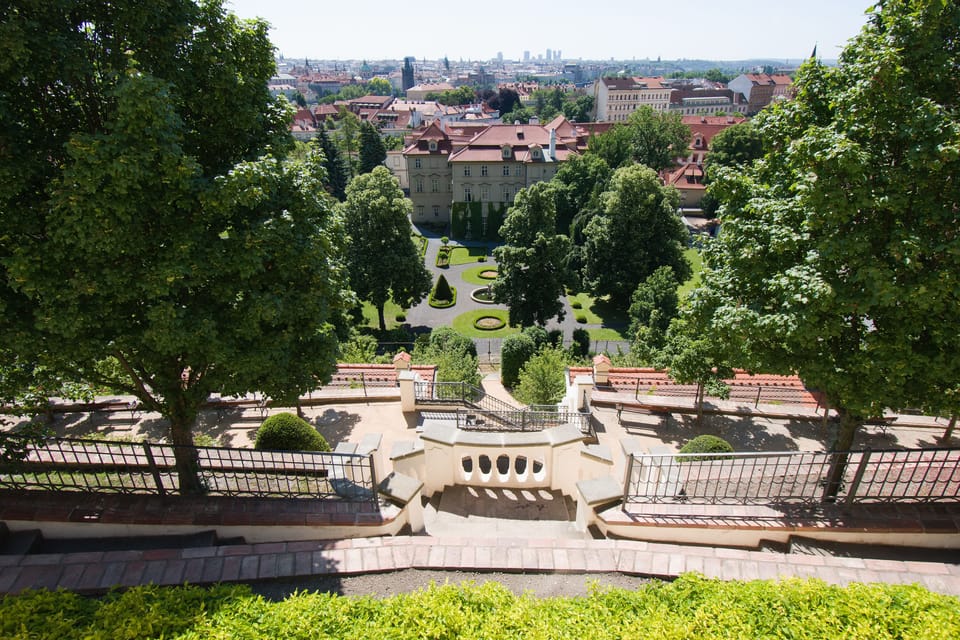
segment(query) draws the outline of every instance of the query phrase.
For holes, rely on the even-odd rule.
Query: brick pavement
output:
[[[741,580],[815,577],[839,586],[853,582],[917,583],[939,593],[960,596],[960,564],[788,554],[727,548],[698,547],[624,540],[438,538],[427,536],[399,536],[393,537],[230,545],[202,548],[0,556],[0,593],[16,593],[29,588],[67,589],[90,594],[102,593],[112,588],[152,583],[157,585],[208,584],[386,572],[408,569],[583,574],[616,572],[665,579],[690,571],[725,580]]]

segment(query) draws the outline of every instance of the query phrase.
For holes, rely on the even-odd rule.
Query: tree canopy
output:
[[[498,266],[498,277],[493,286],[494,300],[509,306],[509,323],[523,326],[533,324],[545,325],[548,320],[554,317],[564,318],[562,298],[565,285],[570,281],[565,264],[570,248],[569,238],[556,234],[553,186],[549,183],[541,182],[519,192],[500,230],[504,244],[493,250]]]
[[[386,329],[384,306],[389,299],[405,309],[419,302],[430,290],[431,280],[411,236],[412,231],[409,216],[412,206],[387,168],[379,165],[369,173],[359,175],[353,179],[347,189],[347,199],[340,205],[351,237],[347,252],[351,286],[361,299],[369,301],[377,308],[381,331]]]
[[[292,148],[288,109],[271,97],[266,85],[275,68],[265,22],[240,21],[214,0],[196,4],[185,0],[163,3],[23,3],[0,19],[7,54],[0,63],[0,304],[0,324],[6,347],[21,359],[65,376],[129,392],[170,421],[171,442],[178,444],[177,467],[182,492],[201,492],[190,447],[196,412],[211,393],[238,394],[260,391],[282,400],[295,397],[329,376],[336,360],[337,330],[351,301],[338,245],[343,226],[323,188],[324,173],[319,157],[310,154],[302,163],[271,156]],[[110,356],[119,363],[115,373],[97,365]]]
[[[834,449],[849,450],[860,422],[889,408],[920,406],[941,411],[960,375],[960,244],[956,224],[960,201],[960,128],[956,71],[960,66],[960,5],[942,0],[888,0],[878,5],[860,34],[847,45],[834,69],[810,60],[796,78],[797,97],[764,111],[755,121],[766,145],[764,158],[742,171],[720,170],[715,189],[722,204],[723,231],[707,253],[703,287],[692,299],[708,316],[718,339],[742,346],[741,365],[773,372],[798,373],[808,385],[820,389],[840,414],[841,426]],[[840,470],[831,477],[830,489],[837,490]]]
[[[690,267],[683,254],[688,233],[676,213],[680,198],[675,189],[662,185],[656,173],[650,168],[640,165],[631,165],[616,170],[610,181],[609,189],[601,195],[601,211],[589,221],[584,232],[586,240],[583,249],[583,281],[595,296],[609,295],[612,301],[625,309],[630,303],[631,296],[636,288],[660,266],[671,266],[677,281],[684,281],[690,276]]]
[[[386,148],[380,134],[374,126],[369,122],[363,122],[360,127],[359,142],[360,147],[359,156],[359,173],[363,174],[371,172],[375,167],[382,166],[387,157]]]
[[[691,138],[690,130],[676,113],[661,113],[648,106],[643,106],[630,115],[627,123],[616,125],[604,133],[589,139],[589,149],[604,159],[611,168],[616,169],[634,162],[647,166],[658,172],[674,165],[676,157],[685,155]]]
[[[719,167],[742,167],[761,157],[763,153],[763,142],[760,133],[750,120],[726,128],[716,134],[710,141],[710,150],[706,157],[705,164],[707,172],[715,171]]]

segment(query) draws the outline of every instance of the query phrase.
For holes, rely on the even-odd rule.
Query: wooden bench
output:
[[[634,405],[625,405],[619,402],[616,407],[618,424],[623,426],[623,413],[642,415],[651,415],[661,417],[667,416],[671,413],[667,407],[659,407],[653,406],[648,408]]]

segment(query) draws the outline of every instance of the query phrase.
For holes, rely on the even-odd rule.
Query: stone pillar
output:
[[[398,381],[400,389],[401,405],[401,410],[405,413],[409,413],[415,411],[416,402],[415,397],[415,385],[416,375],[411,371],[405,370],[398,373]]]
[[[604,354],[600,354],[595,356],[593,360],[594,370],[594,378],[596,385],[601,385],[605,386],[609,384],[609,374],[611,367],[611,360]]]
[[[592,393],[594,386],[594,380],[592,376],[586,375],[580,375],[575,378],[574,384],[576,391],[574,406],[570,408],[575,411],[587,412],[590,411],[591,405]]]

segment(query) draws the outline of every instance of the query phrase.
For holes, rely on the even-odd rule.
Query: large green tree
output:
[[[369,173],[359,175],[353,179],[347,189],[347,197],[341,206],[350,235],[350,240],[347,253],[351,285],[361,299],[368,301],[377,307],[380,329],[385,330],[384,306],[389,299],[406,309],[419,302],[430,291],[431,279],[412,239],[409,217],[412,206],[387,168],[380,166]]]
[[[647,166],[659,172],[674,165],[677,157],[686,155],[691,138],[691,132],[688,126],[683,123],[679,114],[658,112],[651,107],[644,105],[628,117],[628,129],[630,133],[631,159],[636,162]]]
[[[289,113],[266,90],[275,65],[265,23],[240,21],[216,1],[82,3],[53,1],[20,3],[0,15],[4,53],[0,62],[0,319],[5,345],[23,361],[37,363],[68,378],[128,391],[170,422],[170,441],[179,446],[176,463],[182,493],[202,492],[191,433],[200,406],[212,392],[234,394],[261,391],[281,400],[294,398],[331,374],[344,311],[350,301],[337,245],[343,227],[322,187],[323,170],[316,156],[294,164],[266,154],[290,150]],[[98,365],[110,356],[116,360],[115,374]]]
[[[359,173],[363,174],[371,172],[375,168],[383,165],[387,155],[386,148],[380,134],[374,126],[368,122],[363,122],[360,128],[359,141]]]
[[[799,374],[808,385],[820,389],[839,414],[840,424],[833,450],[848,451],[863,420],[891,408],[914,406],[952,410],[949,390],[955,389],[960,371],[960,250],[957,217],[960,206],[960,92],[957,81],[960,64],[960,4],[943,0],[887,0],[877,6],[860,34],[846,46],[835,69],[810,61],[801,68],[796,81],[797,97],[764,111],[756,120],[768,153],[744,172],[720,171],[715,187],[722,202],[723,227],[718,241],[708,250],[702,289],[693,302],[707,312],[717,339],[743,347],[742,365],[755,370]],[[834,467],[828,482],[828,497],[839,489],[843,464]]]
[[[545,182],[536,184],[519,192],[500,230],[504,243],[492,252],[498,264],[498,277],[493,286],[494,299],[500,303],[508,305],[510,324],[524,326],[534,324],[544,325],[553,317],[563,318],[564,313],[562,300],[565,286],[570,280],[566,267],[566,259],[570,249],[569,238],[556,232],[553,186]]]
[[[611,178],[609,189],[601,195],[601,212],[590,220],[583,233],[586,239],[583,249],[583,282],[595,296],[609,295],[612,302],[626,309],[637,286],[651,275],[660,266],[671,266],[677,281],[684,281],[690,276],[690,267],[683,253],[688,233],[676,213],[680,198],[675,189],[662,185],[656,173],[650,168],[637,164],[617,169]]]
[[[763,155],[763,140],[759,131],[749,120],[726,128],[719,132],[711,139],[709,153],[706,157],[705,164],[708,174],[720,167],[743,167],[757,159]]]
[[[346,188],[350,180],[350,169],[347,162],[336,145],[332,142],[325,128],[321,128],[316,142],[325,157],[323,163],[326,173],[325,184],[331,195],[341,202],[346,199]]]

